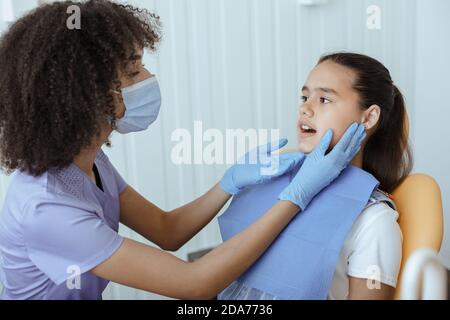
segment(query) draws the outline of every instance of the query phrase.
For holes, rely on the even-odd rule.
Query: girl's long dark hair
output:
[[[360,98],[359,102],[362,109],[366,110],[372,105],[378,105],[382,111],[375,131],[369,138],[364,150],[363,161],[363,169],[374,175],[380,182],[380,189],[390,193],[410,174],[413,164],[412,152],[408,143],[408,132],[407,115],[403,95],[393,82],[389,71],[382,63],[368,56],[354,53],[335,53],[324,56],[319,60],[319,64],[326,61],[330,61],[349,68],[356,73],[354,88],[358,93]]]

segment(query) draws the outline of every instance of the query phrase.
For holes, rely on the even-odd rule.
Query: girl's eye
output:
[[[302,96],[301,99],[301,100],[304,104],[307,100],[309,98],[306,96]]]
[[[321,97],[320,100],[321,103],[326,104],[330,103],[331,101],[328,99],[324,97]]]

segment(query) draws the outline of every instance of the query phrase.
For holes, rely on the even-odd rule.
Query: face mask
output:
[[[161,105],[161,97],[160,88],[156,77],[152,77],[128,87],[122,89],[121,91],[126,110],[124,117],[116,120],[116,131],[122,134],[125,134],[133,132],[139,132],[147,129],[158,117]]]

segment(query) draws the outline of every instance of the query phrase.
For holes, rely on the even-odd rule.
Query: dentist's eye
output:
[[[131,74],[129,74],[129,78],[134,78],[140,74],[140,71],[136,72],[135,72]]]
[[[330,103],[332,102],[328,99],[324,97],[321,97],[320,100],[321,103],[326,104]]]

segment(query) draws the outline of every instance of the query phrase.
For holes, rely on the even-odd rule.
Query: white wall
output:
[[[427,137],[437,138],[437,130],[449,130],[442,127],[430,129],[431,114],[436,114],[440,111],[448,115],[443,94],[436,91],[434,99],[440,99],[441,104],[422,103],[426,99],[415,91],[416,85],[420,90],[430,85],[416,80],[416,73],[421,76],[428,70],[428,63],[437,64],[439,60],[428,55],[416,61],[416,50],[418,58],[426,54],[422,47],[443,43],[416,30],[416,21],[427,30],[433,30],[420,15],[430,1],[420,0],[384,0],[380,1],[330,0],[325,5],[309,7],[301,6],[298,0],[136,0],[130,2],[155,11],[160,15],[164,25],[164,40],[157,55],[146,57],[146,63],[159,78],[163,96],[163,107],[160,119],[146,132],[124,137],[116,134],[113,138],[114,149],[106,151],[128,182],[150,200],[165,209],[172,209],[200,195],[220,179],[226,166],[177,166],[170,162],[170,151],[175,144],[170,141],[171,134],[177,127],[192,130],[194,120],[202,120],[205,128],[268,128],[280,128],[282,136],[290,138],[290,147],[295,146],[295,120],[299,98],[299,90],[309,71],[322,53],[338,50],[359,51],[373,56],[384,62],[405,95],[412,124],[411,131],[417,142],[417,169],[439,176],[440,182],[448,185],[449,174],[443,159],[439,163],[426,161],[427,155],[440,154],[445,146],[426,142]],[[213,222],[176,254],[184,259],[189,252],[221,243],[217,225]],[[111,283],[105,294],[105,298],[122,298],[129,299],[152,298],[156,296]],[[366,8],[373,4],[380,5],[383,24],[381,30],[368,30],[366,26]],[[434,0],[436,7],[429,9],[444,13],[445,0]],[[0,197],[4,196],[8,183],[7,179],[0,179]],[[125,228],[121,228],[121,234],[143,241],[143,239]],[[443,55],[438,58],[449,66]],[[441,77],[436,71],[433,77]],[[421,10],[416,9],[416,1]]]
[[[415,130],[415,148],[416,160],[415,171],[425,172],[433,176],[440,185],[443,197],[445,230],[444,244],[441,250],[441,255],[448,267],[450,267],[450,240],[449,236],[450,228],[450,170],[449,166],[450,152],[450,127],[449,123],[450,115],[450,103],[445,97],[450,91],[450,45],[447,41],[450,29],[450,0],[428,0],[418,2],[416,28],[417,36],[416,59],[416,88],[415,93],[416,115],[414,120]]]

